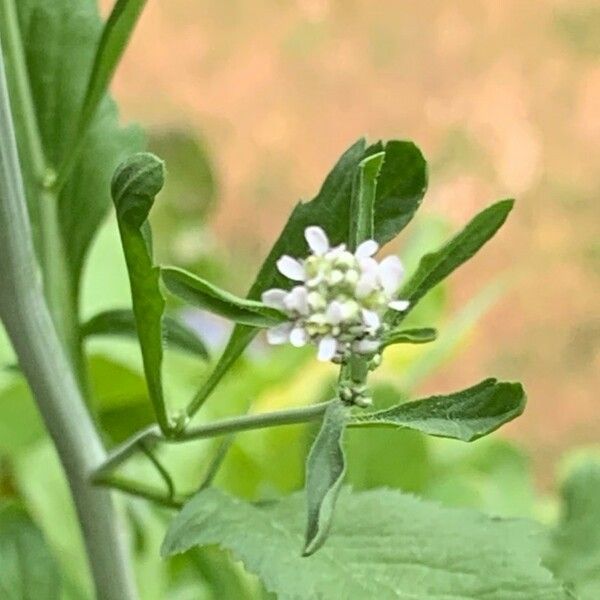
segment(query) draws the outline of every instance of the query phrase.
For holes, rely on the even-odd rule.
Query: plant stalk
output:
[[[87,410],[66,352],[60,341],[43,293],[42,282],[35,256],[9,100],[3,55],[0,51],[0,279],[0,315],[47,428],[56,448],[67,477],[79,519],[98,600],[135,600],[137,595],[129,560],[124,524],[120,521],[110,493],[93,487],[89,479],[90,473],[102,463],[106,454],[93,422]]]

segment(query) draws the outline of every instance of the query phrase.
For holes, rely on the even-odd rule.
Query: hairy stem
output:
[[[157,442],[175,444],[198,439],[217,437],[247,430],[258,429],[291,424],[296,424],[318,419],[322,416],[331,401],[314,405],[252,415],[244,415],[233,417],[187,429],[177,433],[170,437],[165,437],[157,425],[153,425],[137,433],[112,451],[105,462],[96,470],[93,477],[95,482],[103,482],[107,474],[114,470],[128,458],[141,449],[147,449]]]
[[[119,519],[110,494],[91,485],[89,475],[105,458],[106,454],[77,384],[71,364],[61,343],[44,297],[41,280],[34,253],[6,81],[3,56],[0,51],[0,279],[0,317],[6,329],[50,435],[53,440],[70,486],[79,519],[98,598],[102,600],[134,600],[137,596],[129,561],[123,525]]]

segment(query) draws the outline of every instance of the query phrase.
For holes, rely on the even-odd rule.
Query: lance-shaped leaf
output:
[[[102,312],[92,317],[81,326],[81,334],[84,338],[111,335],[138,339],[135,316],[131,309],[115,309]],[[166,344],[206,359],[208,355],[208,351],[204,343],[197,334],[176,318],[165,315],[162,320],[163,338]]]
[[[354,415],[347,425],[357,427],[387,426],[413,429],[430,435],[455,439],[470,442],[488,434],[520,415],[525,408],[526,398],[522,385],[515,383],[499,382],[491,377],[470,388],[448,395],[439,395],[398,405],[378,412]]]
[[[451,239],[437,251],[425,255],[421,260],[416,271],[405,284],[398,297],[410,301],[409,310],[431,289],[439,283],[474,255],[488,240],[492,238],[505,221],[514,204],[514,200],[502,200],[486,208],[472,219],[461,232]],[[401,320],[403,316],[398,316],[395,320]]]
[[[113,178],[111,189],[130,282],[133,310],[143,359],[144,371],[150,397],[161,429],[167,432],[171,429],[163,394],[162,379],[162,367],[163,353],[162,338],[163,326],[162,321],[165,302],[160,290],[160,269],[153,264],[150,227],[147,218],[156,196],[164,184],[164,164],[155,156],[148,153],[139,153],[124,161],[117,170]]]
[[[330,404],[325,413],[321,428],[315,440],[308,456],[306,469],[306,489],[308,516],[303,555],[308,556],[312,554],[324,544],[332,523],[337,498],[342,485],[346,467],[344,450],[342,444],[349,409],[339,400]]]
[[[362,160],[358,166],[358,171],[352,196],[351,212],[352,216],[350,224],[349,246],[351,250],[355,250],[363,241],[374,239],[374,221],[377,180],[386,152],[379,152]]]
[[[367,147],[364,139],[360,139],[343,154],[325,180],[317,196],[309,202],[297,204],[264,262],[247,296],[251,299],[259,300],[262,292],[273,287],[288,288],[291,283],[276,269],[276,262],[284,254],[299,257],[305,256],[308,250],[304,236],[305,227],[318,224],[325,230],[332,244],[349,243],[350,227],[352,215],[352,198],[354,183],[361,161],[375,154],[385,152],[385,158],[378,177],[374,211],[374,239],[382,245],[397,235],[413,217],[424,195],[427,185],[427,174],[426,163],[420,151],[413,143],[404,141],[390,141],[385,144],[380,142]],[[194,413],[202,404],[222,377],[256,335],[257,330],[244,325],[237,325],[215,369],[188,408],[188,413]]]
[[[161,267],[161,278],[167,289],[173,294],[186,302],[214,313],[235,322],[256,327],[270,327],[290,319],[285,314],[258,301],[240,298],[216,286],[197,276],[182,269],[173,267]]]
[[[404,329],[398,328],[385,333],[382,340],[382,346],[385,347],[396,344],[408,343],[411,344],[420,344],[432,342],[437,338],[438,333],[436,329],[432,328],[416,328]]]
[[[117,0],[103,28],[96,52],[85,95],[77,123],[72,142],[60,166],[57,184],[57,189],[61,188],[69,176],[71,170],[77,161],[85,142],[88,129],[107,90],[109,84],[147,0]]]
[[[328,543],[312,557],[299,557],[295,549],[303,533],[303,495],[295,494],[280,501],[257,505],[242,501],[212,487],[195,495],[172,522],[162,547],[163,555],[172,555],[184,552],[195,546],[216,544],[232,552],[234,558],[241,561],[247,570],[261,578],[266,588],[280,600],[316,599],[437,600],[566,600],[568,596],[560,584],[542,564],[543,528],[538,524],[528,520],[495,518],[473,510],[447,508],[395,490],[381,489],[354,494],[344,489],[340,495],[335,522]]]

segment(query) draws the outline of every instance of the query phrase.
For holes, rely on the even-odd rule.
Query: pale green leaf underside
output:
[[[553,538],[552,554],[548,562],[551,569],[574,590],[579,600],[597,600],[600,596],[600,462],[591,461],[581,465],[568,478],[562,490],[563,502],[563,514],[560,525]]]
[[[131,309],[114,309],[97,314],[81,325],[81,334],[83,338],[87,338],[99,336],[117,336],[137,339],[138,335],[136,326],[135,315]],[[205,345],[198,335],[177,319],[169,316],[163,316],[162,322],[163,334],[163,339],[166,345],[208,359],[208,352]]]
[[[270,327],[288,320],[287,315],[260,302],[238,297],[191,273],[177,267],[161,267],[161,279],[169,292],[188,303],[214,313],[235,322],[256,327]]]
[[[304,552],[305,556],[311,555],[321,547],[325,541],[329,532],[333,518],[337,497],[341,488],[346,468],[345,457],[342,442],[348,414],[348,409],[340,400],[330,404],[324,416],[321,428],[312,446],[307,460],[306,475],[307,515],[307,525]]]
[[[57,564],[52,556],[40,531],[22,510],[13,505],[0,505],[0,597],[4,600],[58,600],[61,596],[61,579]]]
[[[297,494],[280,502],[260,507],[243,502],[215,489],[210,489],[195,495],[171,524],[162,549],[163,555],[177,554],[197,545],[217,544],[229,550],[281,600],[302,600],[318,598],[401,600],[563,600],[566,596],[549,572],[540,565],[540,527],[529,521],[493,519],[475,511],[444,508],[395,491],[383,490],[352,494],[346,491],[340,494],[335,521],[327,544],[311,557],[300,557],[297,550],[304,534],[303,495]]]
[[[413,429],[430,435],[451,438],[469,442],[488,434],[521,414],[525,407],[526,397],[521,385],[517,383],[498,382],[494,379],[487,379],[472,387],[449,395],[439,395],[403,404],[384,410],[373,413],[355,415],[348,425],[362,427],[385,426]]]

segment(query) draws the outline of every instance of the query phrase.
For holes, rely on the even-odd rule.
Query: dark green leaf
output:
[[[503,200],[488,207],[473,218],[464,229],[438,250],[424,256],[413,276],[407,281],[398,297],[411,301],[409,310],[431,289],[443,280],[457,268],[469,259],[495,234],[505,221],[514,204],[514,200]]]
[[[437,337],[438,333],[436,329],[432,328],[422,328],[402,329],[398,329],[392,330],[384,335],[382,345],[385,347],[391,345],[403,343],[418,344],[433,342]]]
[[[374,239],[374,221],[377,180],[386,152],[379,152],[364,159],[359,163],[355,186],[353,190],[352,199],[349,242],[350,249],[355,250],[363,241]]]
[[[106,93],[110,82],[129,40],[134,28],[147,0],[117,0],[109,17],[103,28],[96,52],[83,103],[70,149],[64,157],[59,169],[57,186],[59,190],[67,179],[85,143],[85,136],[102,100]]]
[[[85,338],[96,336],[112,335],[128,337],[137,339],[137,333],[135,315],[131,309],[116,309],[99,313],[84,323],[81,327],[81,335]],[[204,358],[208,358],[208,352],[206,346],[196,333],[175,318],[168,316],[163,316],[162,322],[163,330],[163,339],[166,344],[187,352],[198,355]]]
[[[288,320],[286,315],[257,301],[240,298],[182,269],[173,267],[161,267],[161,278],[166,287],[172,294],[189,303],[219,315],[235,322],[258,327],[269,327]]]
[[[308,556],[314,553],[324,544],[332,524],[336,501],[342,485],[346,468],[344,451],[342,445],[343,437],[348,415],[348,408],[340,401],[335,401],[329,405],[325,413],[321,428],[314,442],[307,459],[306,476],[306,489],[308,512],[308,518],[303,555]]]
[[[162,187],[164,180],[164,165],[157,157],[148,153],[138,153],[122,163],[115,173],[111,187],[112,195],[116,210],[120,234],[130,281],[133,308],[143,361],[148,390],[161,429],[167,431],[171,428],[163,395],[162,374],[163,347],[162,342],[163,328],[162,321],[165,302],[160,290],[160,269],[153,264],[151,244],[151,233],[147,218],[156,196]]]
[[[577,468],[568,478],[562,490],[563,506],[561,523],[554,536],[552,554],[549,561],[549,565],[556,575],[571,586],[580,600],[596,600],[600,595],[600,462],[590,460]]]
[[[449,395],[440,395],[399,405],[376,413],[354,415],[348,426],[389,426],[413,429],[431,435],[468,441],[472,441],[486,435],[522,414],[527,400],[522,386],[517,383],[498,382],[494,379],[487,379],[472,387]]]
[[[58,600],[61,596],[61,579],[57,564],[51,554],[41,533],[23,510],[12,504],[0,504],[0,597],[4,600]]]
[[[75,132],[95,54],[102,33],[102,25],[95,0],[17,0],[16,5],[25,61],[25,82],[31,92],[46,161],[55,170],[72,150]],[[59,195],[59,223],[70,273],[70,293],[75,307],[80,277],[86,253],[110,205],[109,185],[111,176],[118,162],[142,146],[142,135],[137,128],[119,128],[116,106],[107,96],[100,103],[88,128],[83,149]],[[34,231],[38,231],[40,224],[40,199],[34,195],[39,188],[39,174],[32,171],[22,130],[19,134],[19,145],[25,166],[26,182]]]
[[[288,288],[291,283],[276,269],[276,262],[284,254],[301,257],[307,254],[307,247],[304,237],[306,226],[319,225],[325,230],[332,244],[349,243],[353,183],[362,160],[372,155],[385,151],[385,159],[377,181],[374,218],[375,240],[382,244],[390,240],[402,230],[412,218],[424,195],[427,183],[426,163],[419,149],[412,142],[390,141],[384,146],[380,141],[366,149],[365,139],[360,139],[343,154],[325,180],[317,196],[308,203],[300,203],[296,206],[262,266],[248,294],[248,298],[258,300],[262,292],[273,287]],[[223,354],[215,369],[188,409],[193,412],[199,408],[222,377],[256,335],[256,330],[244,325],[237,325]]]
[[[396,600],[446,599],[525,600],[566,600],[565,592],[541,564],[542,528],[531,521],[493,518],[472,510],[449,509],[392,490],[377,490],[353,494],[343,491],[339,499],[335,523],[327,544],[315,555],[303,558],[297,555],[296,548],[303,535],[303,495],[297,494],[280,502],[259,506],[243,502],[213,488],[203,491],[192,498],[171,524],[162,548],[163,555],[179,554],[195,546],[217,544],[229,550],[281,600],[322,598]]]

